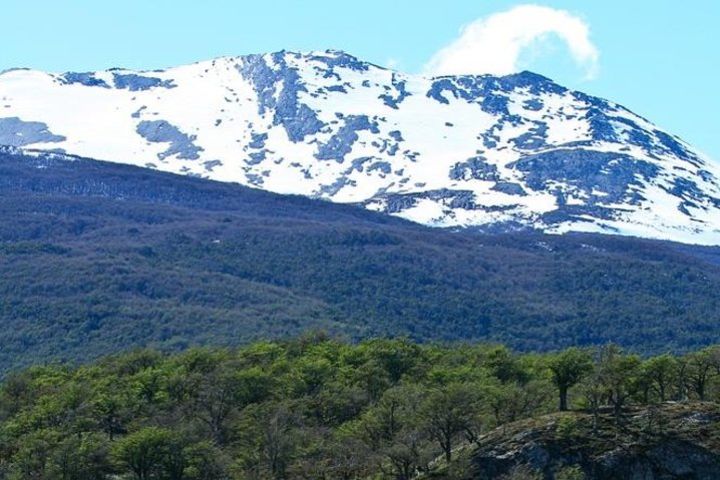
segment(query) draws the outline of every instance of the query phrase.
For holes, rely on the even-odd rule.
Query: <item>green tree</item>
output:
[[[187,463],[183,473],[185,480],[219,480],[227,478],[226,461],[223,457],[222,451],[210,441],[201,441],[185,446],[183,452],[186,458],[185,463]]]
[[[685,360],[687,368],[685,374],[690,388],[697,396],[700,401],[704,401],[706,398],[707,388],[709,383],[715,372],[716,357],[714,349],[709,347],[686,355]]]
[[[574,386],[582,380],[583,376],[592,370],[592,359],[588,352],[577,348],[569,348],[551,357],[548,366],[552,374],[552,380],[559,393],[559,407],[560,411],[566,411],[568,408],[568,392],[570,388]]]
[[[539,380],[533,380],[524,385],[513,383],[494,385],[488,385],[483,389],[482,398],[492,413],[497,425],[503,425],[538,413],[542,411],[547,411],[545,407],[551,394],[549,384]]]
[[[583,396],[592,414],[593,419],[592,424],[592,429],[594,434],[598,433],[599,421],[599,417],[600,409],[606,396],[606,388],[604,384],[598,368],[596,367],[584,380],[580,386]]]
[[[485,365],[496,378],[504,383],[517,382],[521,384],[529,380],[528,372],[522,366],[514,354],[505,346],[498,346],[493,348],[486,353]]]
[[[625,355],[617,345],[609,345],[601,349],[599,360],[597,367],[600,381],[606,392],[608,400],[613,407],[616,422],[620,423],[622,416],[622,411],[628,399],[634,392],[633,388],[639,369],[641,362],[637,355]]]
[[[421,420],[427,429],[429,434],[440,446],[448,463],[452,460],[452,451],[455,438],[469,428],[469,424],[477,409],[477,391],[468,384],[460,383],[453,383],[432,390],[427,396],[421,407],[420,414]]]
[[[53,473],[51,477],[63,480],[104,480],[113,471],[109,455],[109,446],[105,437],[98,433],[85,434],[69,436],[60,441],[51,453],[49,470]]]
[[[59,433],[51,430],[42,429],[36,431],[28,432],[28,434],[23,436],[22,442],[17,445],[17,450],[14,454],[10,465],[10,469],[8,477],[11,480],[43,480],[49,476],[50,466],[50,458],[58,440]]]
[[[173,433],[168,430],[156,427],[147,427],[130,434],[120,439],[113,445],[112,454],[118,466],[122,469],[130,471],[137,480],[155,480],[162,479],[164,475],[169,474],[168,470],[173,470],[177,460],[174,456],[177,447],[176,438]]]
[[[641,369],[641,375],[645,377],[651,389],[656,395],[660,402],[666,401],[672,387],[676,382],[678,366],[677,360],[671,355],[664,354],[659,356],[653,357],[643,362]]]
[[[272,385],[272,379],[267,373],[256,367],[243,369],[235,367],[228,363],[222,363],[208,373],[193,373],[189,392],[188,413],[194,416],[207,427],[214,441],[219,445],[223,445],[228,441],[229,422],[242,408],[252,403],[258,402],[268,396]]]
[[[424,468],[433,457],[428,448],[429,440],[425,426],[421,420],[420,414],[425,392],[417,386],[398,386],[387,390],[376,406],[366,412],[355,427],[359,434],[373,451],[383,458],[379,463],[379,469],[387,475],[400,480],[409,480],[415,477],[417,471]]]
[[[244,411],[243,418],[239,426],[239,445],[243,447],[236,465],[241,470],[261,478],[278,479],[286,478],[288,469],[292,462],[300,441],[299,424],[294,405],[267,403],[257,405],[252,405]]]

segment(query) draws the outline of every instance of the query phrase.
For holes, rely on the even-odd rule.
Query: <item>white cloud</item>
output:
[[[597,74],[599,51],[590,39],[589,26],[581,19],[566,11],[537,5],[520,5],[509,10],[497,13],[477,20],[463,27],[458,38],[435,54],[425,66],[425,73],[432,75],[473,74],[486,74],[505,75],[521,70],[520,59],[523,51],[548,35],[555,34],[566,43],[575,62],[584,70],[586,78],[591,79]]]

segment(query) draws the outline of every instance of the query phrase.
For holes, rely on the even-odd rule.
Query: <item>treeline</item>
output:
[[[0,479],[94,480],[107,479],[165,480],[258,479],[388,479],[407,480],[429,474],[440,464],[452,461],[459,445],[470,444],[490,430],[513,421],[565,409],[584,409],[596,413],[608,409],[620,425],[628,405],[691,400],[717,401],[720,390],[720,347],[712,347],[682,356],[664,355],[643,359],[612,345],[592,350],[573,348],[549,354],[516,354],[499,345],[420,345],[404,339],[378,339],[356,344],[342,343],[318,334],[287,342],[259,342],[237,350],[196,349],[172,355],[145,350],[109,357],[78,369],[57,365],[35,367],[6,377],[0,388]]]

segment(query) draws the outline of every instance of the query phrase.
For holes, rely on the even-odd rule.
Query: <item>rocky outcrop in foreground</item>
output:
[[[609,411],[602,411],[595,431],[592,414],[573,412],[555,414],[540,418],[518,422],[496,430],[481,438],[476,446],[466,447],[457,455],[456,465],[451,465],[446,472],[436,478],[476,480],[482,479],[603,480],[669,480],[673,479],[700,480],[720,479],[720,410],[717,405],[702,403],[668,403],[653,407],[628,410],[618,426]]]

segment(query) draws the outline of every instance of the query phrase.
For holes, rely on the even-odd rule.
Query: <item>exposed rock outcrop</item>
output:
[[[475,480],[493,479],[594,480],[708,480],[720,478],[720,410],[716,405],[700,404],[667,403],[656,407],[628,410],[618,425],[610,412],[601,412],[597,430],[593,429],[592,414],[575,412],[551,415],[537,419],[518,422],[496,430],[481,438],[475,446],[464,448],[458,456],[458,462],[465,462],[463,469],[448,467],[448,472],[437,478]]]

